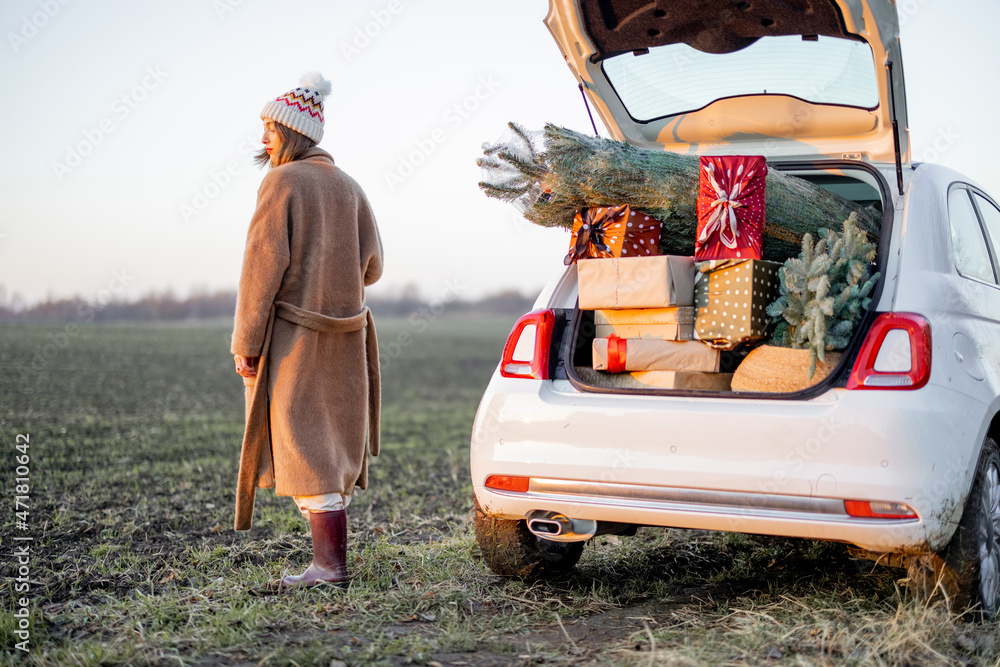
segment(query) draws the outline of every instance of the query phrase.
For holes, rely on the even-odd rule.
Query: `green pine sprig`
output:
[[[849,344],[855,325],[870,305],[870,294],[879,277],[878,272],[864,280],[875,257],[876,247],[857,226],[856,216],[852,213],[844,222],[841,232],[823,228],[819,230],[819,241],[814,241],[811,234],[804,235],[800,257],[788,259],[779,271],[780,297],[766,308],[768,315],[779,320],[772,341],[775,345],[810,350],[809,378],[814,375],[817,362],[825,361],[825,351],[844,349]]]

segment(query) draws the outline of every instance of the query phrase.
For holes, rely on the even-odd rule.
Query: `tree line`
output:
[[[0,304],[0,323],[127,322],[146,322],[232,318],[235,310],[236,292],[230,290],[211,293],[197,293],[181,299],[170,293],[152,293],[136,300],[113,299],[103,303],[89,301],[79,297],[52,299],[27,307],[16,308],[8,304]],[[437,302],[423,299],[412,289],[406,289],[399,296],[370,298],[367,302],[375,316],[405,317],[430,308],[453,314],[482,315],[519,315],[531,309],[534,298],[512,290],[504,291],[475,300],[454,299]]]

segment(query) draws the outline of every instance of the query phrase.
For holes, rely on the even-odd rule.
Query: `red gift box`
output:
[[[563,262],[568,265],[580,259],[590,258],[641,257],[660,254],[658,248],[662,227],[659,221],[647,215],[632,210],[628,204],[619,206],[586,208],[580,209],[575,216],[569,252]]]
[[[700,162],[699,194],[697,204],[698,225],[695,252],[695,260],[728,259],[762,259],[762,237],[765,219],[766,161],[763,156],[701,156]]]

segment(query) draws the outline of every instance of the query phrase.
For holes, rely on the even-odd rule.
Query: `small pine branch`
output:
[[[488,184],[480,182],[479,186],[488,196],[505,201],[512,201],[524,195],[530,187],[523,184],[510,185],[498,183]]]
[[[509,122],[508,126],[517,138],[518,138],[528,146],[532,146],[533,139],[525,128],[519,124],[514,122]]]

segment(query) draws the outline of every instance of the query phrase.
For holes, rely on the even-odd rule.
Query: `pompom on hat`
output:
[[[294,130],[319,143],[324,135],[324,99],[331,93],[332,84],[317,72],[310,72],[301,77],[300,86],[267,103],[261,113],[261,118],[274,121]]]

